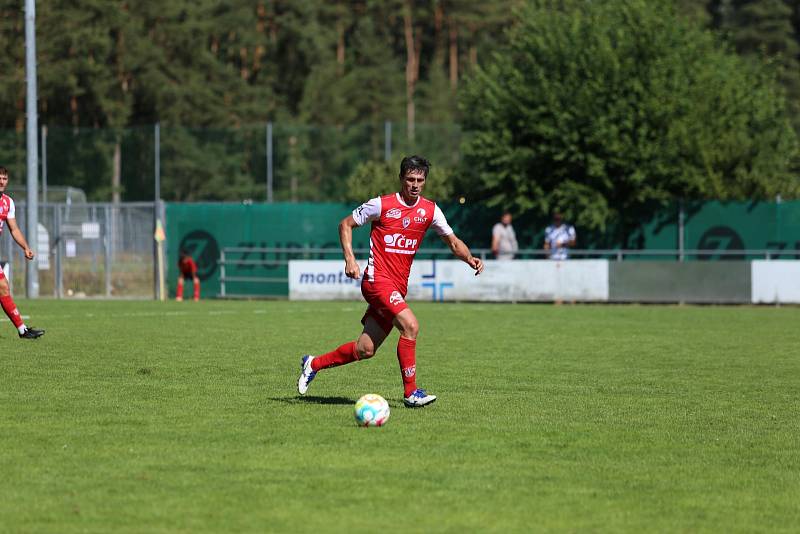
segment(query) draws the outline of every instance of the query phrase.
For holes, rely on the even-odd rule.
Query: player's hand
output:
[[[484,268],[484,264],[480,258],[472,257],[466,262],[476,271],[475,276],[481,274]]]
[[[27,248],[24,251],[25,256],[27,260],[31,260],[33,259],[35,255],[33,251],[31,249]]]
[[[360,267],[356,261],[346,261],[345,269],[345,273],[348,278],[355,279],[360,279]]]

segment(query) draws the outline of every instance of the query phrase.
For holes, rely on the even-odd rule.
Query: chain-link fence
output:
[[[167,125],[149,125],[120,129],[48,126],[39,131],[40,153],[40,184],[42,201],[59,202],[50,192],[52,186],[69,186],[83,190],[90,201],[113,201],[112,194],[118,192],[122,201],[151,201],[155,198],[156,174],[160,176],[160,198],[169,201],[339,201],[347,179],[361,163],[368,161],[389,161],[397,164],[402,156],[414,153],[422,154],[432,161],[436,169],[453,169],[458,163],[462,132],[457,124],[416,124],[411,140],[406,123],[387,122],[383,123],[334,126],[277,122],[228,128],[202,128]],[[25,131],[0,130],[0,164],[11,170],[11,187],[23,187],[26,174]]]
[[[71,297],[109,297],[154,298],[154,203],[113,203],[56,204],[40,202],[37,257],[40,296]],[[6,228],[0,243],[2,260],[10,263],[11,274],[10,279],[14,291],[22,297],[26,286],[26,259]],[[30,239],[31,233],[27,227],[26,207],[24,202],[16,202],[16,220],[23,233]]]

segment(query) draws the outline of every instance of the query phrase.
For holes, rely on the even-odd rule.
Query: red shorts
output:
[[[405,301],[405,292],[402,292],[393,284],[370,282],[364,279],[361,286],[362,294],[369,305],[362,319],[362,324],[365,324],[368,317],[374,318],[382,329],[388,334],[392,330],[394,317],[402,311],[409,308]]]

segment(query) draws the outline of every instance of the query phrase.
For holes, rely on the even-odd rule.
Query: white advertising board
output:
[[[464,262],[456,260],[421,261],[414,264],[409,282],[409,299],[416,300],[455,301],[460,300],[483,301],[608,301],[608,264],[606,260],[577,260],[561,261],[539,260],[487,261],[484,272],[478,277]]]
[[[752,303],[800,303],[800,261],[794,260],[756,260],[751,262],[751,279]]]
[[[608,264],[606,260],[575,260],[561,261],[539,260],[487,261],[483,274],[478,276],[464,263],[458,260],[418,260],[413,265],[409,280],[408,295],[409,300],[464,301],[608,301]],[[289,299],[294,300],[361,300],[360,281],[349,280],[343,273],[344,262],[335,260],[320,260],[316,261],[289,261]],[[366,261],[361,261],[361,268],[365,267]]]
[[[360,280],[353,280],[346,277],[344,273],[344,260],[290,260],[288,272],[289,280],[289,300],[358,300],[362,298],[360,290]],[[366,261],[359,262],[362,268],[366,265]]]

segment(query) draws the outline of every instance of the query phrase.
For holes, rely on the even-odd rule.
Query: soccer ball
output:
[[[359,399],[356,403],[354,413],[356,423],[360,426],[381,426],[385,424],[389,418],[390,410],[388,403],[382,396],[375,394],[366,394]]]

